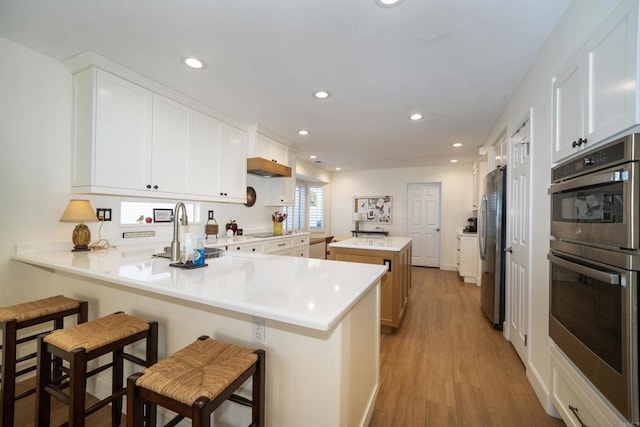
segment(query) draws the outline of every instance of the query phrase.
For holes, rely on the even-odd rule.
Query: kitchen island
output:
[[[264,348],[266,352],[266,417],[268,426],[352,426],[367,425],[372,413],[379,384],[379,286],[385,267],[323,260],[238,252],[226,253],[220,258],[207,259],[207,267],[191,270],[169,267],[170,260],[150,257],[154,249],[132,248],[73,253],[67,250],[30,252],[21,250],[14,259],[51,273],[44,286],[49,286],[52,295],[59,293],[89,301],[91,319],[121,310],[140,317],[159,321],[160,336],[159,357],[163,358],[187,345],[203,334],[241,345]],[[216,414],[216,422],[227,425],[247,425],[250,421],[249,410],[226,402]],[[88,391],[99,396],[106,395],[110,386],[108,376],[100,376],[96,382],[89,384]],[[262,343],[255,343],[254,324],[264,322]],[[250,384],[246,384],[244,392],[249,393]]]
[[[381,305],[380,314],[382,326],[393,330],[399,327],[408,301],[411,285],[412,239],[407,237],[359,237],[343,240],[329,244],[330,250],[330,259],[334,260],[385,265],[386,271],[381,282]]]

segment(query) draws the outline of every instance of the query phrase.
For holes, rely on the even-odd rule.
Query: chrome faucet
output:
[[[179,262],[181,255],[180,244],[178,234],[179,229],[178,220],[180,208],[182,211],[182,218],[180,222],[184,226],[188,225],[188,220],[187,215],[186,208],[183,202],[178,202],[175,207],[174,212],[173,223],[173,239],[171,243],[171,262]]]

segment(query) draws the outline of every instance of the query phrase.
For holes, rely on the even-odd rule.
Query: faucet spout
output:
[[[171,243],[171,262],[179,262],[181,255],[180,244],[178,234],[179,236],[179,226],[178,221],[180,210],[182,210],[182,217],[180,223],[184,226],[188,225],[188,219],[187,215],[186,208],[183,202],[177,202],[174,210],[173,225],[173,239]]]

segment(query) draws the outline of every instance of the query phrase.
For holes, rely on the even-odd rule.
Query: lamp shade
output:
[[[89,200],[85,200],[72,199],[69,202],[59,221],[66,223],[95,222],[99,221]]]

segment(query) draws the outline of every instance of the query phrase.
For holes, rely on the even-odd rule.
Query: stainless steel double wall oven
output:
[[[640,134],[632,134],[574,158],[552,169],[551,203],[550,281],[549,333],[554,342],[601,393],[629,422],[640,423],[638,377],[638,286],[640,266],[640,207],[639,203],[640,175]]]

